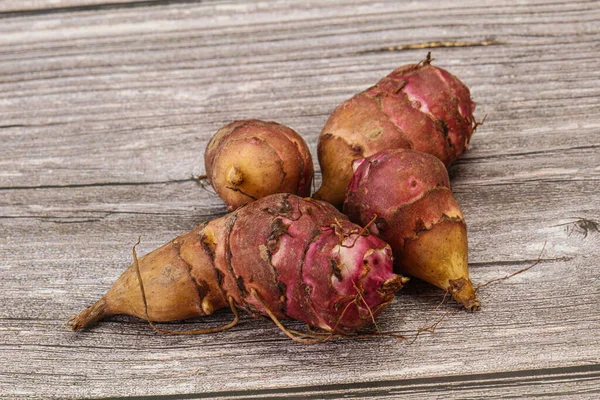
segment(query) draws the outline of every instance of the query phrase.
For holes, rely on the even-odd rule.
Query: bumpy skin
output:
[[[476,124],[473,115],[475,104],[471,99],[469,89],[455,77],[443,69],[432,66],[429,59],[418,64],[400,67],[381,80],[374,86],[339,105],[328,119],[321,133],[318,146],[318,155],[324,182],[313,198],[327,201],[339,207],[344,200],[345,192],[352,175],[352,161],[372,155],[383,150],[398,148],[412,149],[433,154],[447,166],[466,150]]]
[[[228,306],[228,299],[255,316],[268,315],[261,302],[278,318],[292,318],[333,333],[351,333],[369,324],[393,298],[406,279],[393,273],[391,248],[379,238],[364,231],[329,204],[288,194],[276,194],[253,202],[223,217],[201,225],[140,259],[139,264],[148,303],[148,315],[151,321],[171,321],[207,315],[218,309]],[[110,315],[125,314],[146,318],[136,271],[133,264],[123,274],[103,298],[73,319],[71,329],[79,330]]]
[[[443,163],[432,155],[410,150],[396,149],[378,153],[368,158],[354,161],[355,170],[344,205],[344,211],[352,221],[364,226],[374,219],[369,229],[392,246],[398,271],[424,280],[449,292],[455,300],[469,310],[478,310],[480,305],[469,277],[468,268],[468,249],[466,225],[463,215],[450,189],[448,174]]]
[[[314,173],[312,159],[306,143],[295,131],[281,124],[256,120],[245,120],[233,122],[219,130],[210,141],[205,152],[205,168],[207,177],[219,195],[226,202],[229,212],[253,200],[275,193],[291,193],[305,197],[310,195],[312,181]]]

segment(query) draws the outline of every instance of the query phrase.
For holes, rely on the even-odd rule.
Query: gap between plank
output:
[[[148,0],[144,1],[132,1],[113,3],[94,4],[88,5],[73,6],[49,8],[43,8],[24,10],[17,10],[0,12],[0,19],[18,17],[35,16],[62,13],[68,13],[92,11],[137,8],[143,7],[166,6],[178,4],[184,4],[201,3],[201,0]]]
[[[180,179],[161,181],[135,182],[103,182],[89,183],[75,184],[53,185],[22,186],[0,186],[0,191],[17,190],[25,190],[48,189],[61,189],[80,188],[116,186],[143,186],[152,185],[169,184],[191,182],[196,182],[196,178],[187,178],[185,179]]]
[[[573,380],[578,379],[600,379],[600,364],[593,364],[576,366],[490,373],[392,380],[384,381],[321,385],[286,388],[251,390],[243,390],[197,393],[191,393],[168,395],[120,397],[103,397],[103,399],[126,399],[130,400],[147,399],[165,400],[180,399],[218,398],[238,399],[257,398],[264,399],[278,399],[288,396],[320,399],[339,398],[341,391],[348,395],[354,392],[364,397],[379,398],[385,395],[399,395],[403,392],[427,391],[427,393],[434,393],[441,390],[456,390],[496,386],[504,386],[511,383],[520,384],[526,382],[538,384],[554,383],[558,380],[565,379]]]

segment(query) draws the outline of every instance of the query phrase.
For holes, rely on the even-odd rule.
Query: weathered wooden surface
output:
[[[600,394],[600,85],[600,8],[597,1],[460,1],[379,2],[346,0],[328,2],[246,1],[9,1],[0,4],[0,360],[0,396],[49,398],[180,395],[186,397],[260,398],[295,397],[448,398],[528,397],[597,398]],[[293,127],[306,138],[316,159],[316,139],[328,115],[339,102],[370,85],[396,66],[421,59],[431,47],[437,64],[453,72],[472,88],[479,118],[488,115],[468,151],[450,170],[454,189],[469,224],[472,279],[479,284],[533,264],[546,242],[539,265],[511,279],[481,289],[482,311],[475,314],[459,312],[449,303],[434,311],[443,294],[427,285],[412,281],[380,319],[380,327],[409,335],[450,311],[433,335],[424,333],[411,345],[389,338],[336,341],[310,347],[289,341],[272,323],[247,317],[232,331],[207,336],[177,337],[158,335],[144,322],[120,316],[81,334],[70,333],[62,325],[67,318],[100,297],[131,261],[131,247],[141,234],[140,254],[226,210],[214,193],[199,188],[189,177],[203,172],[202,155],[209,136],[232,119],[255,118],[275,120]],[[223,312],[195,325],[219,325],[231,317]]]

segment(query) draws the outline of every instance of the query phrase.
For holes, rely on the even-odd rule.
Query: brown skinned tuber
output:
[[[209,315],[218,309],[230,307],[237,316],[236,308],[245,309],[255,317],[264,316],[270,318],[292,339],[307,342],[308,333],[301,337],[284,328],[280,319],[295,319],[322,330],[311,342],[322,341],[334,335],[349,334],[374,323],[374,319],[394,298],[394,294],[408,279],[393,273],[391,248],[383,241],[350,221],[332,206],[326,203],[289,194],[275,194],[258,200],[220,218],[202,224],[143,257],[127,269],[102,298],[68,321],[72,330],[79,331],[111,315],[126,314],[159,322],[165,322]],[[237,323],[237,317],[229,325],[200,332],[205,333],[231,328]],[[147,305],[143,299],[140,281],[145,289]]]
[[[231,123],[219,130],[210,141],[205,152],[205,168],[207,177],[217,193],[225,202],[230,212],[249,202],[276,193],[290,193],[305,197],[310,195],[312,181],[314,173],[312,159],[308,148],[301,136],[291,129],[278,123],[255,120],[244,120]]]
[[[435,155],[447,166],[466,150],[477,123],[472,115],[476,105],[471,99],[469,89],[454,76],[445,70],[431,65],[431,60],[429,53],[427,59],[417,64],[400,67],[371,87],[339,105],[330,116],[321,133],[318,146],[318,156],[323,176],[322,186],[313,197],[340,206],[344,200],[346,190],[352,176],[352,161],[366,157],[383,150],[398,148],[412,149]]]
[[[430,283],[446,291],[469,311],[479,310],[480,305],[469,277],[467,232],[465,220],[450,188],[448,173],[443,163],[432,155],[410,150],[396,149],[378,153],[370,157],[353,162],[355,170],[344,204],[344,211],[353,222],[365,226],[371,222],[369,229],[392,246],[397,272],[413,276]]]

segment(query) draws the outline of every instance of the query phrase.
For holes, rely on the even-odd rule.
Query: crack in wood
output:
[[[218,391],[202,393],[190,393],[174,395],[138,396],[128,397],[129,400],[140,399],[154,399],[207,398],[226,397],[230,399],[247,398],[275,399],[292,395],[308,398],[322,399],[339,398],[341,392],[347,395],[351,393],[359,394],[368,398],[380,398],[392,395],[397,397],[402,393],[438,393],[442,391],[466,391],[475,388],[498,388],[510,384],[522,384],[526,383],[530,385],[554,383],[558,380],[593,379],[600,379],[600,364],[595,363],[590,365],[510,371],[502,372],[414,378],[365,382],[330,384],[268,389]]]
[[[201,3],[201,0],[148,0],[144,1],[128,1],[124,2],[84,5],[65,7],[43,8],[17,10],[0,12],[0,19],[19,17],[36,16],[54,14],[96,11],[125,9],[160,6],[166,6],[178,4],[186,4]]]
[[[80,188],[101,187],[126,186],[148,186],[153,185],[176,184],[188,182],[195,182],[195,178],[188,178],[184,179],[179,179],[160,181],[136,182],[99,182],[76,184],[50,185],[15,186],[0,186],[0,191],[17,190],[55,189],[63,189]]]
[[[143,215],[152,216],[169,217],[173,216],[187,218],[191,216],[184,213],[154,212],[117,212],[109,211],[87,210],[83,211],[79,210],[73,210],[72,213],[80,213],[103,214],[95,218],[89,218],[89,220],[100,221],[112,215]],[[42,221],[47,221],[58,222],[61,220],[73,220],[78,219],[81,221],[85,219],[85,217],[77,216],[44,215],[0,215],[0,219],[36,219]],[[215,212],[214,213],[204,214],[194,214],[194,220],[198,217],[204,217],[214,219],[224,215],[223,213]]]
[[[91,223],[98,222],[102,221],[101,217],[100,219],[91,219],[71,220],[66,220],[48,219],[48,221],[53,223],[60,224],[70,224],[87,223]]]
[[[493,154],[482,156],[469,157],[468,155],[462,157],[456,160],[453,164],[465,164],[469,163],[473,161],[485,160],[502,159],[516,157],[520,157],[534,155],[543,155],[559,153],[560,154],[567,151],[578,150],[592,150],[600,148],[600,144],[596,145],[592,145],[576,146],[564,148],[559,148],[535,151],[512,153],[497,154]]]
[[[533,178],[527,179],[515,179],[510,181],[508,180],[500,182],[484,182],[478,181],[462,182],[453,186],[453,193],[465,193],[459,189],[464,186],[493,187],[499,187],[516,186],[528,184],[543,184],[554,183],[558,184],[578,182],[590,184],[592,182],[600,181],[600,175],[597,179],[591,177],[586,179],[567,177],[563,179],[537,179]]]
[[[513,260],[490,261],[476,262],[469,262],[469,266],[483,267],[502,266],[510,266],[528,264],[538,261],[537,257],[536,259]],[[543,258],[539,259],[539,263],[546,262],[559,262],[570,261],[574,259],[574,257],[568,257],[564,257],[550,258]]]

